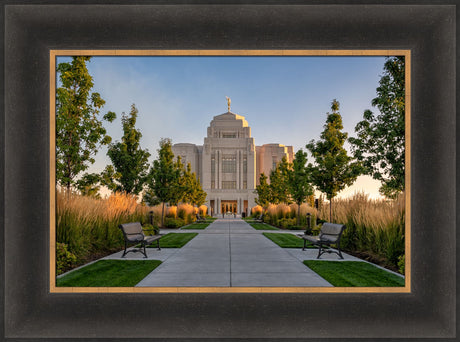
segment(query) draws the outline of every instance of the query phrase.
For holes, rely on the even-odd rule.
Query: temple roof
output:
[[[229,121],[231,120],[235,121],[240,120],[242,121],[242,126],[244,127],[248,127],[248,123],[244,116],[239,115],[231,112],[227,112],[213,117],[213,122],[214,120],[218,121],[223,120]]]

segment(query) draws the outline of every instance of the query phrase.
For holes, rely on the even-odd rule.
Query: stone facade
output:
[[[239,215],[244,212],[248,214],[255,205],[255,187],[262,171],[268,176],[272,168],[285,156],[291,163],[293,159],[293,147],[276,144],[266,144],[262,146],[255,146],[254,139],[251,135],[251,130],[245,117],[229,112],[215,116],[207,129],[207,135],[202,146],[186,143],[173,144],[172,150],[175,156],[180,156],[184,165],[190,162],[192,169],[200,179],[203,189],[207,194],[206,204],[210,209],[210,213],[214,215],[226,213],[234,213]]]

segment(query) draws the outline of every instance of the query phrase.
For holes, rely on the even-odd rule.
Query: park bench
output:
[[[258,223],[262,223],[264,222],[263,219],[263,213],[261,213],[259,217],[254,220],[254,221]]]
[[[306,245],[307,241],[319,247],[317,259],[324,253],[336,253],[342,260],[343,258],[340,248],[340,240],[343,232],[346,227],[345,225],[325,222],[322,226],[319,235],[316,236],[304,234],[299,236],[304,240],[304,245],[302,250],[305,250]],[[331,249],[326,249],[323,247],[331,247],[331,245],[336,245],[337,250]]]
[[[119,226],[123,233],[125,246],[124,251],[122,257],[124,257],[127,253],[132,252],[137,252],[139,251],[144,254],[144,257],[147,258],[146,249],[145,250],[146,245],[149,245],[155,241],[157,241],[158,246],[158,250],[161,250],[160,245],[160,239],[163,235],[145,235],[141,225],[138,221],[133,223],[129,223],[121,224]],[[128,244],[138,244],[142,244],[140,248],[127,251]]]
[[[198,214],[196,214],[196,222],[204,222],[206,221],[205,218],[204,218]]]

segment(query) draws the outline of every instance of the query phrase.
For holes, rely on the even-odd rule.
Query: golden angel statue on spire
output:
[[[228,112],[230,112],[231,103],[231,99],[227,96],[226,96],[228,108]]]

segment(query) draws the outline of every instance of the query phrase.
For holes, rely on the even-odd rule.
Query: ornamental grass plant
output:
[[[398,271],[404,275],[405,236],[405,202],[403,193],[396,200],[372,199],[366,194],[359,192],[345,199],[333,199],[332,220],[329,216],[329,203],[322,203],[318,210],[305,203],[300,206],[300,223],[301,227],[297,227],[295,218],[299,209],[296,204],[289,204],[269,205],[264,218],[264,222],[283,229],[295,229],[307,226],[307,213],[311,214],[311,228],[314,234],[319,233],[320,227],[316,225],[316,218],[329,222],[345,224],[346,228],[343,234],[341,242],[341,249]]]
[[[310,213],[311,217],[311,224],[310,228],[314,229],[316,226],[316,218],[318,214],[316,209],[311,207],[308,204],[304,203],[300,205],[300,226],[297,226],[298,204],[292,204],[288,205],[284,204],[280,204],[276,205],[270,204],[264,217],[264,222],[280,228],[287,229],[301,229],[307,227],[307,213]]]
[[[158,227],[161,220],[162,206],[149,207],[141,204],[136,196],[123,193],[115,193],[103,199],[71,193],[56,191],[56,241],[60,251],[56,255],[57,275],[70,269],[96,259],[121,250],[124,246],[124,241],[122,233],[118,227],[121,223],[139,222],[143,225],[151,223],[151,213],[153,217],[153,226]],[[189,204],[183,204],[167,207],[165,222],[172,228],[177,228],[196,221],[195,213],[199,210],[206,213],[206,206],[196,208]]]
[[[66,267],[59,267],[59,273],[122,249],[124,245],[123,235],[118,227],[119,224],[130,222],[139,222],[143,224],[151,222],[149,212],[152,208],[139,204],[136,197],[125,194],[116,193],[104,199],[97,199],[92,197],[56,191],[56,242],[64,244],[67,250],[75,256],[76,260]],[[154,224],[157,224],[159,216],[155,215],[155,208],[153,208],[154,214]],[[57,259],[57,263],[62,262]]]
[[[352,196],[344,199],[334,199],[331,222],[345,224],[347,227],[343,234],[341,245],[342,249],[354,252],[363,253],[374,259],[379,259],[384,265],[404,272],[400,261],[403,257],[405,253],[405,197],[402,193],[396,200],[374,199],[369,199],[368,195],[361,193],[356,193]],[[320,208],[319,217],[329,222],[329,205],[325,204]]]

